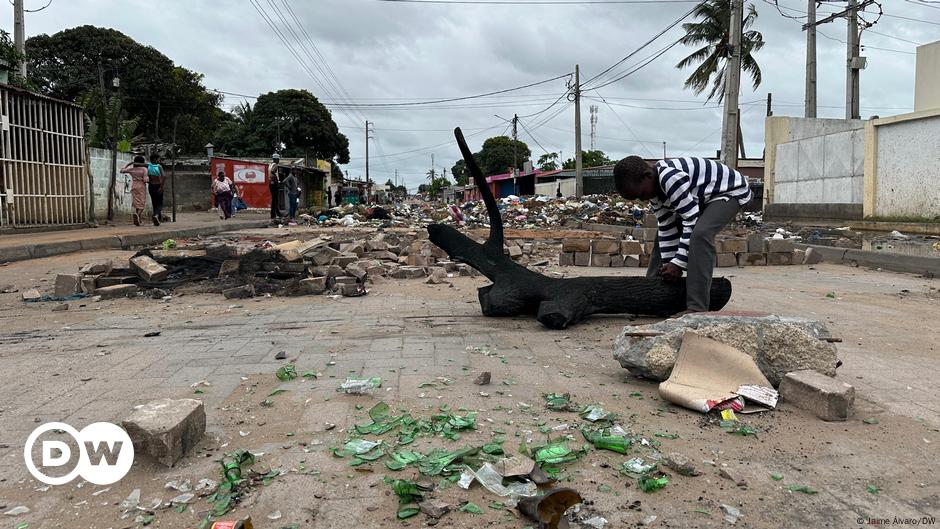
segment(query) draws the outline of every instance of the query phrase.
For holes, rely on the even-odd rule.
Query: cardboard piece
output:
[[[758,386],[775,394],[776,392],[750,356],[733,347],[721,343],[688,330],[684,335],[675,365],[669,378],[660,384],[659,393],[662,398],[681,406],[704,413],[716,408],[721,409],[726,408],[745,413],[765,410],[765,406],[756,406],[746,407],[743,395],[739,395],[739,389],[743,386]]]

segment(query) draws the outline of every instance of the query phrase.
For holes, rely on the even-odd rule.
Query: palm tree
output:
[[[702,20],[682,25],[687,34],[679,41],[684,45],[693,46],[704,45],[679,62],[676,67],[682,69],[699,64],[685,82],[684,86],[693,90],[696,95],[701,93],[708,87],[710,80],[712,85],[706,101],[710,101],[716,97],[719,102],[723,101],[724,89],[724,73],[732,52],[730,45],[731,0],[708,0],[697,7],[692,14]],[[760,32],[748,29],[754,24],[758,15],[755,7],[751,3],[743,20],[741,59],[742,70],[751,76],[755,90],[761,83],[761,70],[752,54],[762,48],[764,44],[763,38]]]

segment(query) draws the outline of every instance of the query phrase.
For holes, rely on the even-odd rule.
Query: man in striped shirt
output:
[[[649,200],[651,208],[658,220],[658,233],[647,272],[648,277],[660,276],[667,281],[678,281],[686,271],[687,312],[708,311],[711,282],[715,261],[715,236],[723,227],[734,219],[740,208],[750,200],[752,195],[746,177],[734,169],[713,160],[692,157],[662,160],[651,167],[639,156],[630,156],[618,162],[614,169],[614,179],[617,190],[624,198]]]

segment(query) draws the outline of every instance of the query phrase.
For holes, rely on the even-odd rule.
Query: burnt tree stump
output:
[[[463,157],[484,201],[490,222],[490,233],[484,244],[477,243],[451,226],[433,223],[427,227],[430,241],[445,251],[452,260],[472,266],[493,283],[478,290],[482,313],[487,316],[535,315],[539,322],[550,329],[563,329],[593,314],[629,314],[659,316],[669,316],[686,310],[685,278],[672,284],[659,278],[633,277],[587,277],[558,279],[542,275],[516,263],[503,253],[504,239],[502,219],[495,200],[459,128],[456,128],[455,135]],[[711,288],[710,310],[719,310],[730,300],[732,284],[725,278],[714,278]]]

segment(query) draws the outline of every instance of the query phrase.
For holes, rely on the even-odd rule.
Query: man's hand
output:
[[[662,266],[660,270],[660,274],[663,279],[668,282],[675,282],[679,280],[682,276],[682,269],[676,265],[672,263],[667,263]]]

